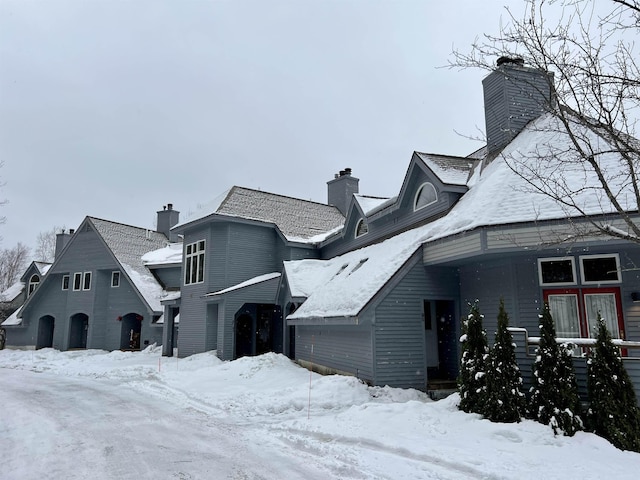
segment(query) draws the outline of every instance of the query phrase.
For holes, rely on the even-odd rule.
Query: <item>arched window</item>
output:
[[[367,233],[368,233],[368,225],[364,219],[360,219],[357,224],[356,226],[355,233],[355,237],[357,238]]]
[[[38,275],[34,274],[35,275],[32,275],[29,281],[28,290],[28,296],[30,296],[36,288],[38,285],[40,281],[40,279]]]
[[[416,194],[414,205],[414,211],[423,208],[436,202],[437,200],[437,193],[435,188],[432,184],[427,182],[421,185]]]

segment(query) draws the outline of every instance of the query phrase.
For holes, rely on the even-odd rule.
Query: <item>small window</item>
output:
[[[205,243],[204,239],[201,241],[186,245],[185,252],[185,269],[184,267],[185,276],[184,281],[185,285],[204,282]]]
[[[62,290],[68,290],[69,288],[70,280],[70,276],[68,275],[63,275],[62,280]]]
[[[538,259],[539,280],[541,285],[572,285],[576,283],[575,266],[573,257],[558,257],[556,258],[546,258]]]
[[[620,283],[620,277],[619,258],[617,254],[609,255],[580,256],[581,274],[581,279],[583,284],[603,284]]]
[[[437,201],[437,193],[435,188],[432,184],[427,182],[421,185],[416,194],[414,205],[414,211],[421,209],[434,203]]]
[[[120,272],[118,271],[114,271],[112,272],[111,283],[111,287],[119,287],[120,283]]]
[[[355,233],[355,237],[357,238],[368,233],[368,226],[367,222],[363,219],[360,219],[357,224],[356,226]]]
[[[78,272],[74,273],[74,277],[73,288],[74,291],[77,291],[81,289],[82,281],[82,273]]]
[[[83,286],[82,289],[85,290],[90,290],[91,286],[91,272],[84,272],[83,282]]]
[[[28,296],[30,296],[36,288],[38,285],[40,281],[40,279],[38,275],[34,274],[35,275],[32,275],[29,281],[28,290]]]

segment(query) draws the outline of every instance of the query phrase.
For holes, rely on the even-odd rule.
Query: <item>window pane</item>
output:
[[[79,290],[81,286],[81,274],[79,273],[75,273],[74,276],[74,290]]]
[[[548,300],[549,306],[556,328],[556,333],[557,337],[570,338],[580,338],[580,333],[577,300],[577,295],[549,295]]]
[[[68,290],[69,286],[69,277],[68,275],[64,275],[62,281],[62,289],[64,290]]]
[[[204,254],[200,254],[198,257],[198,282],[202,282],[204,279]]]
[[[573,263],[571,259],[563,259],[561,260],[557,260],[541,261],[540,264],[542,283],[544,284],[565,283],[563,284],[571,283],[575,283],[573,272]]]
[[[427,183],[421,186],[416,198],[414,209],[416,210],[431,204],[437,201],[437,196],[435,188],[431,183]]]
[[[185,274],[185,284],[188,284],[192,282],[190,282],[191,268],[191,261],[192,261],[191,257],[187,257],[186,259]]]
[[[84,290],[88,290],[90,289],[91,279],[91,274],[90,272],[86,272],[84,275],[84,281],[83,288]]]
[[[615,297],[613,293],[605,294],[588,294],[584,295],[587,318],[591,337],[597,336],[597,323],[598,311],[603,319],[613,338],[620,338]]]
[[[585,282],[614,281],[619,281],[618,274],[618,267],[616,257],[613,256],[609,257],[582,258],[582,264],[584,279]]]

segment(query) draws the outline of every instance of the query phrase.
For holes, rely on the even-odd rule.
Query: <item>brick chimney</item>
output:
[[[178,235],[171,232],[171,228],[179,222],[179,211],[173,209],[173,204],[170,203],[163,207],[163,210],[157,211],[157,226],[156,231],[164,234],[168,238],[170,242],[176,242],[178,239]]]
[[[328,190],[328,204],[337,207],[341,213],[345,216],[347,215],[347,209],[349,206],[353,195],[358,193],[359,189],[359,179],[355,177],[351,176],[352,168],[346,168],[335,175],[334,179],[327,182]]]
[[[484,95],[485,117],[487,144],[487,152],[489,157],[498,152],[512,140],[523,128],[529,122],[555,106],[552,95],[553,81],[553,73],[525,66],[522,58],[500,57],[497,62],[497,68],[482,80]]]

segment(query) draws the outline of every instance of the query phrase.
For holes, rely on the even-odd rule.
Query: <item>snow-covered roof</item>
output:
[[[530,123],[502,152],[499,156],[482,169],[476,169],[473,177],[468,181],[469,189],[447,215],[432,222],[373,245],[327,260],[305,260],[285,262],[285,269],[291,293],[295,297],[308,297],[298,310],[287,318],[292,319],[351,316],[356,316],[422,244],[485,226],[522,223],[579,216],[577,211],[571,211],[544,194],[532,192],[528,181],[511,168],[512,162],[537,158],[551,159],[550,163],[542,163],[539,167],[563,176],[575,193],[573,199],[589,214],[611,213],[615,210],[602,191],[594,174],[590,175],[572,159],[568,135],[561,130],[555,117],[547,114]],[[601,165],[613,183],[618,182],[618,172],[626,168],[622,159],[614,153],[599,154]],[[630,193],[620,198],[624,209],[635,210],[634,196]],[[594,144],[600,143],[603,152],[610,148],[592,133],[582,132]],[[629,186],[620,184],[615,191],[624,192]],[[542,171],[543,176],[550,173]]]
[[[17,309],[16,310],[0,324],[0,326],[16,326],[21,324],[22,323],[22,319],[18,317],[18,316],[22,309],[22,307],[21,307]]]
[[[359,205],[365,215],[368,215],[382,208],[388,204],[390,200],[395,200],[384,197],[378,197],[355,194],[354,196],[355,200]]]
[[[152,266],[176,264],[180,264],[182,261],[183,247],[183,243],[171,243],[160,249],[149,252],[142,256],[142,263],[147,266]]]
[[[344,224],[344,217],[336,207],[319,203],[236,186],[235,186],[174,227],[179,228],[212,215],[220,215],[260,221],[275,224],[287,240],[308,243],[320,241]]]
[[[155,278],[142,262],[142,256],[146,253],[160,249],[167,244],[167,239],[164,234],[138,227],[131,226],[92,217],[88,218],[121,265],[123,269],[147,303],[155,311],[162,311],[160,302],[163,291],[160,285]]]
[[[462,186],[466,185],[472,169],[474,165],[479,160],[468,157],[458,157],[417,152],[415,153],[433,173],[445,184]]]
[[[17,281],[9,287],[3,291],[0,295],[0,302],[11,302],[23,292],[25,287],[25,282]]]
[[[48,272],[52,265],[52,263],[47,262],[33,261],[34,264],[42,275],[44,275]]]
[[[214,292],[204,295],[207,296],[212,296],[224,294],[233,291],[250,286],[270,280],[281,276],[281,273],[277,272],[272,272],[274,273],[270,273],[254,277],[239,284]]]

